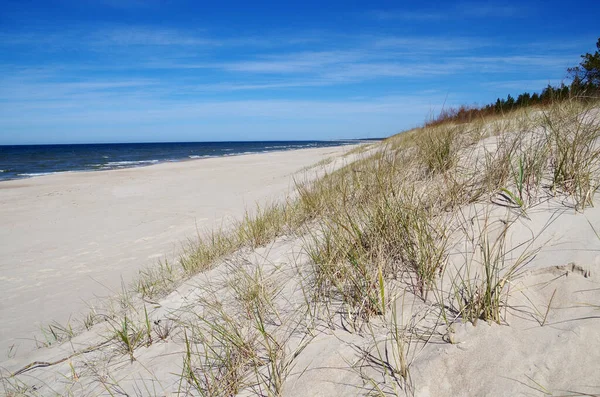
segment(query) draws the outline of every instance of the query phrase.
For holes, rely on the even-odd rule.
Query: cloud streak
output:
[[[454,19],[496,18],[511,18],[524,17],[528,15],[530,11],[526,6],[516,6],[486,2],[459,2],[443,9],[428,10],[426,9],[412,10],[408,9],[374,10],[369,13],[372,18],[381,21],[402,21],[425,22],[432,23],[438,21]]]
[[[291,120],[297,125],[308,123],[330,125],[336,122],[354,130],[364,123],[361,117],[374,123],[378,120],[421,120],[445,101],[450,104],[457,100],[467,81],[471,92],[482,92],[482,96],[505,96],[505,90],[518,89],[519,84],[531,88],[542,74],[555,81],[577,57],[573,52],[574,45],[553,46],[547,41],[537,46],[533,43],[517,45],[481,36],[456,36],[404,35],[396,30],[350,34],[304,31],[289,35],[243,36],[213,35],[209,30],[160,27],[140,24],[95,26],[83,31],[74,28],[51,32],[0,32],[0,50],[13,56],[0,59],[0,129],[12,134],[24,126],[43,132],[44,127],[60,129],[68,127],[106,129],[152,123],[227,124],[238,119],[269,124],[268,120],[278,120],[280,126]],[[518,9],[502,11],[485,5],[477,9],[473,4],[469,10],[454,10],[475,17],[498,11],[498,15],[505,17],[518,14]],[[408,13],[400,18],[436,19],[442,15],[431,14],[413,15]],[[395,16],[378,16],[382,20]]]

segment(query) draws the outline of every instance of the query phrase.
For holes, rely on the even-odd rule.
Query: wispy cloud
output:
[[[365,54],[359,51],[353,51],[349,52],[341,51],[311,51],[307,52],[270,55],[264,56],[256,60],[247,60],[229,63],[222,65],[224,69],[232,71],[267,73],[303,73],[310,72],[335,65],[345,64],[358,61],[365,58]]]
[[[484,72],[507,71],[507,67],[514,69],[530,68],[549,69],[560,69],[565,70],[572,63],[576,56],[552,55],[511,55],[509,56],[481,56],[461,57],[456,59],[462,62],[466,62]]]
[[[201,93],[221,93],[243,91],[263,92],[306,87],[327,87],[346,84],[357,84],[370,81],[392,79],[426,85],[427,79],[453,75],[505,73],[525,73],[533,69],[564,69],[577,57],[573,55],[537,55],[529,49],[526,54],[499,56],[480,55],[476,56],[456,56],[456,52],[469,53],[491,47],[501,49],[499,44],[477,38],[453,37],[440,39],[424,36],[357,36],[346,45],[347,49],[329,49],[301,51],[255,47],[255,51],[244,51],[228,62],[206,54],[218,49],[227,40],[201,39],[199,35],[185,34],[176,30],[157,30],[152,34],[144,27],[96,31],[91,34],[91,43],[101,40],[108,52],[93,55],[106,58],[97,63],[84,62],[65,65],[49,65],[42,67],[0,64],[0,73],[4,88],[2,98],[40,98],[46,96],[71,95],[75,97],[93,93],[105,95],[137,95],[138,90],[154,96],[184,95],[191,96]],[[140,73],[156,73],[169,79],[139,79]],[[126,51],[110,52],[115,47],[125,47]],[[200,54],[189,49],[205,48]]]
[[[459,2],[446,7],[442,7],[430,10],[424,9],[412,10],[414,9],[403,9],[373,10],[369,14],[372,18],[383,21],[392,21],[397,20],[423,22],[431,22],[451,19],[466,18],[507,18],[524,17],[529,14],[529,8],[522,5],[516,6],[487,2]]]
[[[156,8],[168,2],[164,0],[87,0],[83,3],[92,3],[100,4],[114,8],[120,9],[143,8]]]
[[[129,46],[134,45],[163,46],[171,46],[175,45],[188,46],[208,46],[223,45],[222,41],[214,39],[205,38],[197,34],[168,29],[155,29],[144,27],[117,27],[119,28],[103,29],[93,34],[89,40],[96,44],[119,45]]]
[[[518,6],[486,2],[464,2],[457,5],[455,11],[459,14],[461,14],[467,17],[478,18],[503,18],[526,17],[530,11],[528,7],[522,4]]]
[[[368,13],[372,18],[384,21],[404,20],[407,21],[431,21],[445,19],[445,15],[441,13],[432,11],[432,12],[419,11],[401,10],[389,11],[379,10],[375,10]]]
[[[496,44],[489,40],[484,40],[479,38],[467,37],[449,37],[445,38],[421,36],[381,36],[372,38],[372,44],[378,48],[384,48],[388,50],[392,50],[396,49],[409,51],[416,54],[426,52],[435,54],[471,50],[486,47],[490,47]]]
[[[309,87],[321,87],[335,84],[335,82],[323,79],[305,80],[296,81],[287,79],[285,81],[265,83],[246,83],[224,82],[212,84],[204,84],[190,85],[189,90],[197,92],[220,92],[243,91],[266,90]]]
[[[65,102],[57,112],[56,101],[34,103],[5,107],[0,110],[4,123],[25,123],[29,125],[48,126],[70,123],[96,124],[133,123],[143,120],[147,122],[157,122],[175,120],[182,121],[198,121],[210,119],[226,119],[232,117],[254,119],[313,120],[338,119],[342,116],[356,120],[357,117],[368,115],[383,115],[396,117],[410,113],[421,120],[431,108],[438,105],[443,101],[443,97],[433,98],[429,96],[368,97],[361,100],[239,100],[182,102],[174,101],[160,101],[144,98],[133,101],[127,98],[111,103],[99,98],[89,98],[81,103]],[[33,119],[26,117],[34,109],[40,117]],[[44,113],[39,111],[46,105]]]
[[[549,84],[553,86],[561,85],[561,80],[555,79],[531,79],[529,80],[513,80],[497,82],[488,82],[481,84],[484,86],[500,90],[512,90],[520,92],[531,91],[535,92],[539,92]]]
[[[121,81],[101,81],[97,80],[74,82],[53,82],[46,80],[34,79],[36,80],[10,79],[3,79],[3,90],[0,91],[0,102],[8,103],[13,102],[60,101],[66,102],[73,101],[77,101],[91,97],[118,98],[142,92],[152,93],[153,88],[159,88],[159,83],[145,79],[133,79]]]
[[[329,40],[327,34],[315,35],[311,32],[299,32],[296,36],[238,37],[213,35],[207,30],[160,28],[146,25],[124,26],[99,26],[85,31],[69,30],[45,34],[33,31],[26,34],[0,33],[0,45],[8,53],[21,55],[0,60],[0,125],[6,131],[16,131],[26,127],[40,131],[50,128],[60,129],[64,127],[113,131],[114,127],[122,128],[152,125],[157,132],[159,125],[178,123],[194,126],[206,123],[238,129],[244,122],[271,125],[269,120],[279,120],[280,126],[292,119],[300,138],[303,131],[299,126],[311,125],[310,131],[329,131],[325,127],[357,131],[360,126],[376,125],[389,130],[390,126],[421,121],[456,91],[461,89],[461,81],[469,81],[483,91],[500,96],[520,85],[529,89],[541,81],[540,89],[547,84],[536,76],[563,70],[577,59],[570,46],[564,49],[547,45],[521,47],[476,36],[459,36],[433,37],[428,35],[374,34],[360,33],[335,36],[335,40]],[[214,131],[229,132],[225,127],[215,127]],[[451,96],[446,103],[455,103]],[[148,126],[138,130],[150,131]],[[360,94],[362,99],[351,99]]]
[[[310,34],[293,36],[279,35],[273,37],[255,36],[250,35],[240,36],[216,37],[201,29],[186,29],[168,28],[145,25],[101,25],[93,29],[73,29],[50,33],[42,31],[31,30],[26,32],[16,31],[0,31],[0,46],[25,47],[32,47],[49,51],[73,48],[85,51],[103,49],[121,50],[121,47],[168,47],[208,48],[229,47],[242,47],[267,49],[272,48],[304,45],[318,41],[318,37]]]

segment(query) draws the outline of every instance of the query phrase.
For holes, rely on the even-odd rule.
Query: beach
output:
[[[208,230],[228,226],[231,220],[242,218],[246,210],[253,212],[257,203],[264,204],[284,197],[294,186],[294,179],[309,175],[301,170],[322,160],[348,151],[352,147],[329,147],[196,160],[109,171],[66,173],[4,182],[0,182],[0,242],[0,289],[2,296],[0,303],[0,354],[24,354],[37,346],[35,338],[44,343],[40,328],[54,321],[65,325],[105,297],[116,295],[129,285],[141,269],[165,261],[175,260],[185,242]]]
[[[600,212],[597,192],[600,186],[599,113],[597,103],[563,102],[541,109],[525,109],[467,124],[424,126],[360,147],[322,148],[164,164],[140,168],[102,172],[61,174],[0,184],[3,250],[2,342],[7,357],[0,363],[0,382],[7,396],[208,395],[334,396],[365,395],[435,396],[598,395],[597,375],[600,358],[599,308]],[[566,158],[570,179],[557,166],[557,154],[575,152]]]
[[[559,2],[334,2],[69,1],[8,1],[2,2],[0,40],[0,397],[480,397],[600,397],[600,38],[597,31],[600,1],[583,1],[574,12]]]

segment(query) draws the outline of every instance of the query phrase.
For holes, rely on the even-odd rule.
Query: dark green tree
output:
[[[516,104],[516,105],[520,107],[523,106],[527,106],[530,104],[531,100],[531,95],[527,92],[521,94],[517,97]]]
[[[504,104],[504,99],[500,100],[502,99],[498,98],[495,104],[494,109],[495,107],[495,112],[499,113],[503,110]]]
[[[507,99],[505,104],[505,108],[510,110],[511,109],[514,107],[515,103],[515,99],[509,94],[508,93]]]
[[[594,54],[588,53],[581,55],[582,60],[578,66],[568,69],[569,74],[572,76],[573,80],[577,79],[580,86],[589,86],[597,88],[600,87],[600,37],[596,44],[597,50]]]
[[[557,90],[558,99],[567,99],[569,96],[569,86],[568,86],[563,83],[561,83],[561,85]]]
[[[543,104],[547,104],[553,101],[556,95],[556,89],[549,84],[548,85],[545,89],[544,88],[540,96],[540,102]]]
[[[585,88],[585,86],[582,82],[579,76],[575,75],[571,84],[570,89],[570,90],[573,95],[577,95],[583,92]]]

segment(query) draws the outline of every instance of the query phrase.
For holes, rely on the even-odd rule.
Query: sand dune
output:
[[[595,104],[566,101],[532,113],[527,109],[466,124],[449,124],[412,130],[383,143],[316,166],[323,177],[298,187],[296,199],[248,219],[231,233],[203,240],[179,264],[178,270],[159,268],[141,281],[145,288],[119,296],[114,302],[121,306],[95,313],[93,322],[73,333],[63,333],[47,346],[9,357],[0,364],[0,382],[9,395],[286,396],[599,396],[600,363],[600,198],[600,122]],[[165,239],[177,230],[168,228],[151,204],[144,204],[149,216],[136,219],[142,198],[156,194],[175,207],[191,206],[203,191],[191,182],[201,162],[162,172],[138,170],[98,175],[100,179],[125,175],[111,206],[98,205],[98,191],[89,210],[118,211],[118,201],[132,197],[119,219],[135,220],[133,226],[94,234],[86,228],[90,221],[75,226],[99,243],[108,234],[114,262],[135,263],[137,243],[146,247],[142,260],[152,260],[158,243],[144,242],[143,238]],[[210,189],[203,203],[210,203],[216,215],[206,223],[242,213],[243,204],[265,192],[275,196],[288,188],[290,174],[274,170],[275,155],[219,161],[225,179],[210,182],[218,168],[204,176]],[[156,182],[135,185],[147,172],[162,174],[167,188],[189,197],[157,192]],[[280,154],[297,158],[290,172],[309,160],[314,162],[327,154],[323,150]],[[252,164],[273,174],[249,181],[239,174]],[[45,295],[23,293],[17,286],[33,288],[23,280],[11,291],[43,301]],[[107,278],[120,273],[119,264],[107,263]],[[135,231],[141,220],[150,220],[147,235]],[[51,219],[60,207],[36,209]],[[77,294],[60,290],[62,300]],[[101,247],[80,249],[87,255]],[[96,213],[95,221],[102,225],[104,217]],[[182,282],[170,282],[177,272]],[[78,274],[66,280],[82,282]],[[68,207],[72,201],[54,201]],[[63,251],[57,258],[72,258]]]
[[[17,353],[24,353],[34,346],[34,334],[39,338],[40,327],[52,321],[67,322],[70,316],[85,310],[95,297],[111,296],[120,291],[122,282],[128,284],[141,268],[166,258],[172,259],[186,239],[194,237],[198,231],[228,224],[230,218],[240,218],[246,209],[252,211],[256,203],[277,199],[292,188],[294,173],[329,156],[347,151],[348,147],[300,150],[161,164],[147,167],[108,171],[60,174],[0,183],[0,289],[2,296],[0,303],[0,352],[3,356],[13,344]]]

